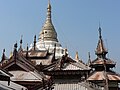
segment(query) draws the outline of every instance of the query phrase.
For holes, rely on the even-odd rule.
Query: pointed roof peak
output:
[[[48,0],[48,4],[47,11],[47,19],[51,19],[51,7],[50,0]]]
[[[3,60],[8,60],[8,56],[7,58],[5,54],[5,49],[3,49],[3,53],[1,62],[5,61]]]
[[[23,39],[23,35],[21,35],[20,45],[21,44],[23,43],[22,37]]]
[[[52,9],[51,8],[50,0],[48,0],[48,9]]]
[[[34,37],[34,41],[36,44],[36,34]]]
[[[105,47],[104,48],[104,43],[103,43],[101,31],[102,31],[100,25],[98,30],[99,32],[99,39],[98,44],[96,49],[96,53],[97,55],[100,54],[107,54],[108,53]]]
[[[27,44],[27,52],[29,48],[28,46],[28,42]]]
[[[17,49],[18,45],[17,47],[17,41],[14,45],[14,49]]]
[[[35,51],[36,47],[36,34],[34,37],[34,47],[33,45]]]
[[[23,35],[21,35],[20,43],[20,47],[18,51],[22,51],[23,50],[22,47],[23,39],[22,41]]]
[[[5,59],[5,49],[3,49],[3,52],[2,59]]]
[[[14,59],[16,60],[18,51],[17,50],[17,46],[18,48],[17,43],[17,41],[14,45],[14,49],[13,54]]]
[[[14,45],[14,49],[13,53],[14,55],[17,51],[17,46],[18,48],[17,41]]]
[[[3,53],[5,53],[5,49],[3,49]]]

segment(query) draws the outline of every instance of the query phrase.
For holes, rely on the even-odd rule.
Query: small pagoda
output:
[[[97,47],[95,53],[97,56],[98,57],[94,60],[90,62],[90,66],[93,70],[87,80],[91,82],[95,83],[101,86],[106,90],[119,90],[119,88],[118,84],[120,81],[120,74],[119,74],[114,71],[113,70],[114,66],[115,68],[116,63],[112,60],[106,57],[106,56],[108,52],[108,51],[104,46],[104,45],[101,33],[101,27],[99,27],[99,39]]]

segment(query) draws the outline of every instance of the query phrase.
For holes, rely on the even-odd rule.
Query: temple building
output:
[[[12,55],[7,61],[5,57],[4,59],[5,55],[5,51],[3,52],[3,56],[1,57],[3,57],[0,63],[0,67],[1,69],[6,71],[12,75],[10,78],[11,81],[15,83],[23,86],[27,88],[25,90],[36,90],[43,87],[43,78],[44,80],[44,84],[46,84],[50,78],[49,76],[45,75],[41,72],[38,72],[35,68],[34,64],[32,62],[25,58],[22,52],[21,50],[20,52],[20,48],[17,52],[17,42],[14,46],[14,50]],[[16,89],[18,90],[22,90],[24,89]]]
[[[44,74],[51,76],[53,80],[54,85],[54,89],[52,90],[100,90],[100,87],[94,84],[92,88],[92,84],[88,82],[85,82],[85,81],[88,76],[90,72],[91,68],[86,65],[79,60],[74,60],[71,58],[67,56],[67,54],[60,59],[56,61],[50,65],[44,68],[43,70]]]
[[[103,41],[101,31],[101,27],[99,27],[99,38],[97,47],[95,53],[98,57],[94,60],[91,60],[90,56],[90,52],[89,54],[88,63],[86,64],[83,59],[82,61],[79,57],[78,52],[76,52],[75,59],[71,58],[66,48],[63,48],[58,39],[56,30],[52,22],[51,12],[52,8],[50,1],[51,0],[48,0],[47,15],[45,23],[42,28],[42,29],[39,34],[38,40],[37,42],[36,35],[34,36],[33,43],[32,43],[29,48],[28,43],[26,49],[23,49],[22,45],[23,43],[22,36],[20,40],[20,44],[19,49],[16,42],[14,45],[14,49],[9,58],[5,55],[5,48],[3,51],[2,57],[0,63],[0,90],[119,90],[120,76],[120,74],[116,73],[112,68],[114,68],[116,64],[112,59],[107,58],[106,54],[107,55],[108,51],[105,47]]]
[[[99,27],[99,39],[97,47],[95,53],[97,56],[98,57],[94,60],[89,62],[91,63],[89,64],[90,66],[93,70],[92,72],[87,79],[89,81],[99,85],[103,87],[104,87],[105,90],[118,90],[120,89],[119,86],[120,78],[120,74],[118,74],[114,71],[113,70],[112,68],[114,68],[116,64],[114,61],[114,60],[107,58],[106,55],[108,52],[108,51],[105,47],[103,41],[101,33],[101,27]]]

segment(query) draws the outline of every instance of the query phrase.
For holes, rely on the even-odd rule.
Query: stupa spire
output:
[[[45,23],[42,28],[42,32],[41,30],[39,37],[39,40],[40,42],[43,37],[44,39],[44,41],[57,41],[58,43],[57,34],[55,30],[53,23],[52,25],[51,12],[52,7],[50,1],[51,0],[48,0],[47,13],[47,15]]]
[[[51,7],[50,0],[48,0],[48,4],[47,11],[47,19],[51,19]]]

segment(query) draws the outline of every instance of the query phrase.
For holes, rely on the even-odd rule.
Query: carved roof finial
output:
[[[36,34],[34,37],[34,47],[33,45],[35,51],[36,45]]]
[[[90,52],[88,52],[88,67],[91,63],[91,59]]]
[[[15,61],[17,57],[17,41],[14,45],[14,50],[13,54]]]
[[[102,54],[106,55],[108,53],[105,47],[104,48],[104,43],[103,43],[101,31],[102,31],[100,25],[98,30],[99,32],[99,39],[98,44],[96,50],[96,54],[99,55],[104,55]]]
[[[22,41],[23,35],[21,35],[20,43],[20,47],[18,51],[19,51],[19,52],[23,50],[22,47],[23,39]]]
[[[5,60],[5,49],[3,49],[3,53],[1,62]]]
[[[28,60],[28,42],[27,45],[26,57]]]
[[[20,45],[22,45],[23,41],[23,39],[22,41],[23,35],[21,35]]]
[[[3,49],[3,53],[5,53],[5,49]]]
[[[14,49],[17,49],[17,41],[14,45]]]
[[[102,30],[100,26],[99,25],[99,30],[98,28],[99,34],[99,35],[100,40],[102,37],[101,32]]]
[[[27,44],[27,52],[28,50],[28,42]]]

